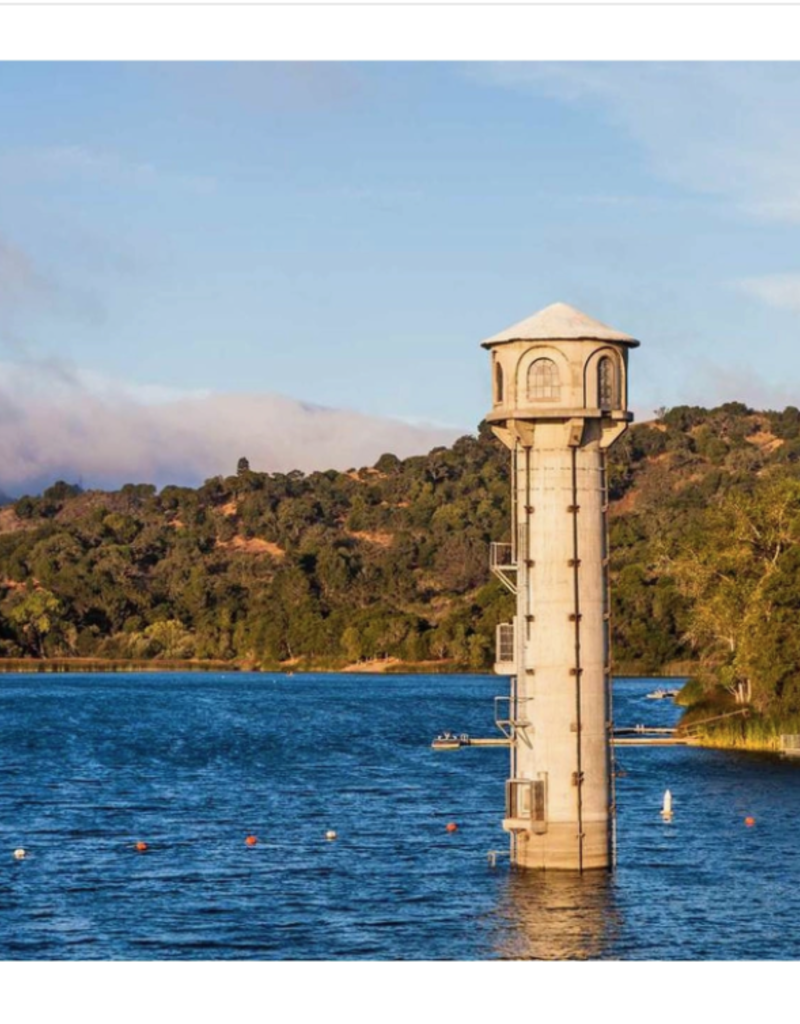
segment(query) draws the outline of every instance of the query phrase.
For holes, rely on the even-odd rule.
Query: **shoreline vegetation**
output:
[[[691,738],[692,745],[722,750],[733,750],[768,753],[783,753],[783,736],[800,736],[800,717],[789,720],[776,719],[755,714],[735,721],[720,722],[703,729],[691,728],[691,706],[679,726],[679,732]]]
[[[782,753],[784,736],[800,736],[800,715],[796,712],[760,711],[751,704],[737,701],[735,694],[726,689],[714,678],[702,682],[703,668],[698,675],[691,676],[676,696],[675,703],[685,708],[678,726],[678,734],[690,738],[693,745],[717,749],[773,753]]]
[[[463,663],[445,659],[411,662],[396,658],[369,659],[352,663],[310,662],[299,659],[275,664],[254,664],[246,662],[191,659],[127,659],[66,657],[42,658],[0,658],[0,673],[44,673],[141,672],[249,672],[290,675],[307,673],[320,674],[453,674],[482,675],[491,674],[491,669],[478,669]],[[631,665],[619,666],[614,674],[618,677],[659,678],[677,678],[689,675],[694,663],[678,662],[666,666],[658,673],[641,670],[641,666]]]
[[[288,662],[273,664],[254,664],[246,662],[193,659],[135,659],[47,657],[41,658],[0,658],[0,673],[45,673],[142,672],[166,673],[175,672],[250,672],[281,675],[332,673],[413,674],[436,674],[443,673],[484,674],[479,670],[445,660],[418,662],[405,662],[397,658],[372,659],[350,664],[314,663],[298,659]]]
[[[240,458],[234,475],[213,477],[197,488],[128,483],[116,491],[88,490],[60,480],[39,494],[22,496],[0,508],[0,671],[80,671],[454,672],[487,673],[493,668],[496,627],[513,619],[515,598],[489,570],[489,544],[509,542],[510,492],[508,454],[485,423],[450,446],[402,460],[387,452],[372,467],[321,472],[262,473]],[[773,750],[781,733],[800,734],[800,408],[757,411],[733,401],[712,409],[689,405],[657,410],[653,421],[633,425],[609,453],[611,646],[616,676],[690,677],[680,699],[686,707],[681,727],[713,745]]]

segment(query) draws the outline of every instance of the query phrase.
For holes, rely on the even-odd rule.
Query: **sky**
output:
[[[345,468],[372,463],[386,449],[412,455],[474,430],[490,405],[490,374],[480,340],[556,301],[567,302],[642,341],[631,357],[631,403],[640,420],[661,406],[742,401],[761,409],[800,403],[800,63],[408,62],[71,63],[0,63],[0,490],[12,495],[63,478],[98,487],[140,481],[192,483],[233,470],[240,454],[262,470]]]

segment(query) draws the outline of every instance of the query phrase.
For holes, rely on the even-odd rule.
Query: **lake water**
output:
[[[619,749],[617,871],[576,877],[512,872],[503,857],[492,869],[486,853],[508,848],[500,825],[508,752],[502,748],[433,752],[429,741],[442,728],[494,736],[492,698],[506,683],[493,677],[201,674],[77,675],[0,675],[0,959],[747,959],[794,959],[800,957],[800,766],[773,757],[681,747]],[[670,725],[680,714],[671,701],[646,700],[652,681],[621,679],[615,685],[616,725]],[[673,791],[674,821],[665,825],[659,813],[664,789]],[[12,858],[15,847],[28,849],[25,861]]]

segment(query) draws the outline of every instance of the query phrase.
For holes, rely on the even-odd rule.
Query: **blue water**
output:
[[[773,757],[678,747],[620,749],[617,871],[576,877],[511,871],[503,858],[492,869],[487,851],[508,849],[500,823],[508,754],[503,748],[432,752],[430,738],[442,728],[493,736],[492,699],[505,682],[491,677],[198,674],[146,675],[0,675],[0,959],[479,959],[512,958],[669,959],[793,959],[800,956],[800,766]],[[619,680],[614,688],[617,725],[671,724],[680,713],[670,701],[646,701],[647,680]],[[664,825],[658,812],[667,786],[674,793],[674,820]],[[24,862],[12,858],[16,846],[29,850]],[[260,840],[253,848],[243,842],[250,833]],[[147,853],[135,852],[136,841],[148,843]]]

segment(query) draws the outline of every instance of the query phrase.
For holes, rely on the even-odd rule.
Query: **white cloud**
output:
[[[239,456],[246,456],[255,470],[272,471],[341,469],[371,464],[386,451],[402,456],[422,453],[437,445],[451,443],[464,430],[409,424],[387,418],[370,417],[346,410],[322,408],[273,394],[222,394],[170,392],[146,387],[117,384],[96,373],[78,370],[54,359],[41,363],[0,363],[0,490],[13,494],[37,490],[60,478],[90,486],[115,487],[127,482],[196,484],[213,475],[233,473]]]
[[[800,222],[800,117],[800,63],[600,63],[512,63],[488,64],[469,69],[471,76],[508,88],[529,90],[573,104],[595,105],[601,117],[641,145],[656,174],[687,188],[726,199],[753,216],[789,222]]]
[[[761,300],[771,307],[800,312],[800,273],[782,273],[744,279],[737,284],[742,291]]]

